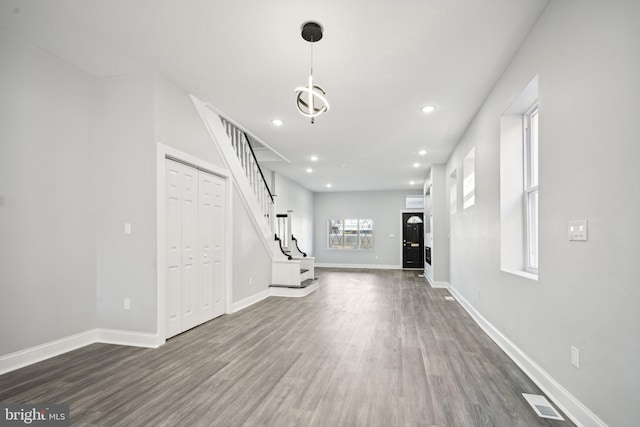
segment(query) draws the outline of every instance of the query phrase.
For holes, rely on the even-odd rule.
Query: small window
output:
[[[524,192],[523,196],[525,205],[526,221],[526,233],[525,240],[526,244],[525,253],[525,269],[530,272],[537,273],[538,269],[538,107],[536,103],[524,116],[524,170],[525,174],[524,181]]]
[[[538,76],[536,75],[500,116],[500,270],[537,281],[539,266],[539,205],[538,176],[539,115],[538,108],[539,91]]]
[[[463,164],[463,209],[467,209],[475,204],[475,148],[473,148],[467,155],[464,159]]]
[[[370,219],[330,219],[328,222],[328,249],[347,250],[367,250],[373,248],[373,221]]]

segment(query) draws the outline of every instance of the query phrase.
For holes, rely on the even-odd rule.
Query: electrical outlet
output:
[[[132,233],[131,223],[125,223],[124,226],[124,234],[127,235],[131,235]]]
[[[250,277],[248,282],[250,286],[251,284],[252,286],[252,277]]]
[[[124,301],[124,310],[130,310],[131,308],[131,302],[130,298],[125,298]]]
[[[577,368],[579,368],[579,349],[573,346],[570,347],[571,351],[571,364]]]

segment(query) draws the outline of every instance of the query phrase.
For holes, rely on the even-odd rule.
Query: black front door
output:
[[[423,241],[424,237],[423,228],[423,213],[402,213],[403,227],[403,268],[424,268],[423,255]]]

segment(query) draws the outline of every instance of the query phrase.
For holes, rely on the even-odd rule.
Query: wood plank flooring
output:
[[[505,354],[478,327],[457,302],[445,301],[446,290],[429,288],[415,271],[316,269],[321,289],[304,298],[270,298],[235,314],[224,316],[171,339],[159,350],[100,344],[95,344],[19,370],[0,376],[0,403],[69,403],[72,425],[93,426],[317,426],[573,426],[571,422],[538,418],[523,398],[521,392],[543,394]]]

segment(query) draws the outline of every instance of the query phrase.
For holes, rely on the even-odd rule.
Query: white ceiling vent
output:
[[[523,393],[524,397],[539,417],[552,419],[559,420],[565,420],[556,410],[544,396],[540,395],[536,395]]]

